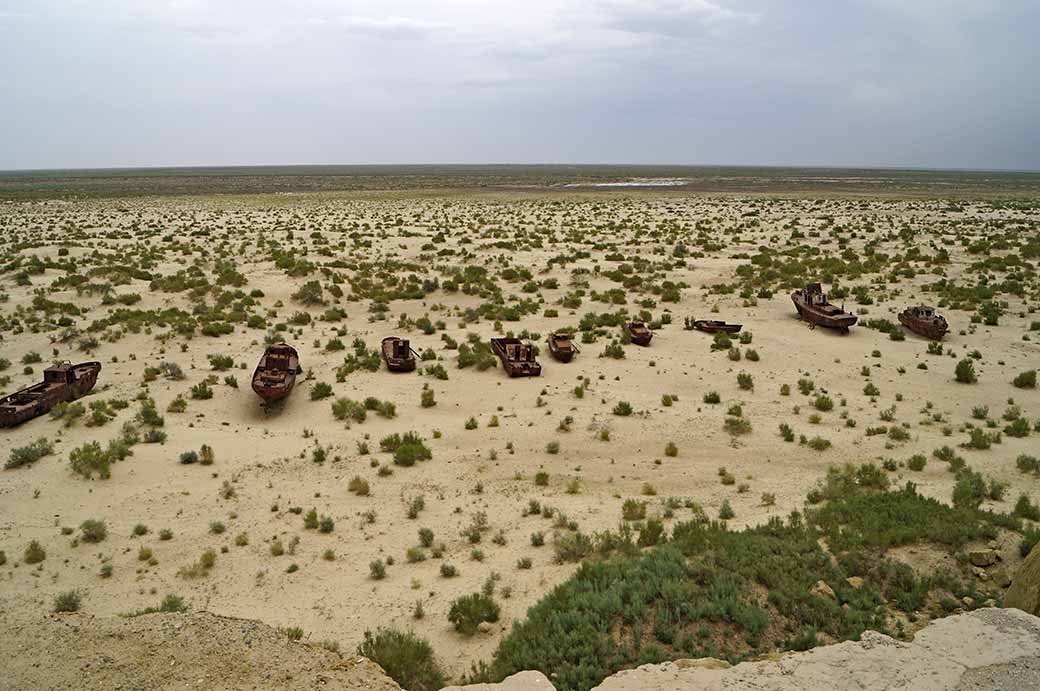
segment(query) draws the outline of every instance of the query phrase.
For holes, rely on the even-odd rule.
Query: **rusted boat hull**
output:
[[[100,362],[88,362],[75,365],[64,363],[47,368],[44,372],[44,381],[0,399],[0,427],[12,427],[47,413],[57,405],[78,399],[93,389],[102,366]]]
[[[553,358],[560,362],[565,363],[570,362],[578,351],[577,347],[569,337],[562,338],[557,334],[550,334],[547,343],[549,351]]]
[[[935,315],[930,318],[913,316],[905,311],[898,314],[898,319],[903,326],[912,332],[931,340],[942,340],[949,329],[946,319],[940,315]]]
[[[820,326],[839,330],[843,333],[847,333],[850,327],[857,323],[858,317],[834,305],[828,303],[820,285],[817,283],[808,285],[805,289],[794,291],[791,297],[800,318],[815,326]]]
[[[382,357],[387,366],[388,370],[396,372],[410,372],[416,369],[416,357],[411,348],[408,340],[395,337],[385,337],[381,343],[381,351]]]
[[[625,327],[632,343],[644,347],[649,346],[652,340],[653,334],[644,324],[637,322],[630,322]]]
[[[540,376],[541,366],[535,359],[533,346],[522,343],[519,339],[511,338],[491,338],[491,351],[496,354],[502,363],[503,367],[510,377],[531,376]]]
[[[296,350],[287,344],[283,343],[269,346],[266,350],[253,374],[252,387],[255,393],[266,403],[278,401],[288,396],[293,390],[297,376],[300,370],[299,358]]]
[[[729,324],[723,321],[713,320],[693,320],[692,324],[694,329],[708,333],[736,333],[740,332],[742,328],[742,324]]]

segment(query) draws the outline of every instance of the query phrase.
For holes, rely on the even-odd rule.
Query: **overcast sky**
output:
[[[528,0],[513,3],[466,0],[0,0],[0,169],[175,165],[352,163],[651,163],[888,166],[1040,169],[1040,0]]]

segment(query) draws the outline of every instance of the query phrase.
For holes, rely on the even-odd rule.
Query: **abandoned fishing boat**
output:
[[[820,283],[810,283],[803,289],[794,291],[791,296],[800,318],[808,322],[813,326],[819,325],[825,327],[838,329],[843,333],[847,333],[850,327],[857,323],[857,316],[845,311],[843,307],[839,307],[828,303],[827,298],[823,291]]]
[[[942,340],[949,328],[946,319],[930,306],[919,305],[908,307],[898,314],[899,322],[909,330],[917,334],[933,340]]]
[[[547,340],[550,353],[555,359],[561,362],[566,363],[572,360],[574,355],[580,351],[574,342],[570,334],[562,332],[555,332],[550,334]]]
[[[732,324],[719,320],[693,319],[686,318],[687,329],[694,329],[708,333],[736,333],[740,332],[742,328],[742,324]]]
[[[642,346],[649,346],[654,333],[642,322],[637,322],[633,321],[626,324],[625,329],[630,337],[632,343]]]
[[[541,372],[541,366],[536,360],[535,348],[515,338],[491,338],[491,349],[500,359],[505,370],[511,377],[524,376],[539,376]]]
[[[297,351],[291,346],[285,343],[277,343],[267,347],[254,372],[252,380],[252,388],[265,403],[271,403],[282,399],[290,394],[295,384],[297,375],[300,371],[300,365]]]
[[[88,393],[95,385],[102,366],[100,362],[87,362],[74,365],[66,361],[45,368],[43,382],[31,386],[0,399],[0,427],[11,427],[46,413],[59,404],[77,399]]]
[[[393,336],[389,336],[381,340],[381,351],[382,357],[390,371],[399,372],[410,372],[415,370],[417,354],[411,348],[408,340]]]

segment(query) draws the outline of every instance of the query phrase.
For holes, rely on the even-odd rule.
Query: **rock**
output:
[[[1005,595],[1004,602],[1006,607],[1013,607],[1040,616],[1040,550],[1035,545],[1013,577],[1010,587]]]
[[[851,576],[845,579],[848,585],[857,590],[863,587],[864,583],[864,578],[857,576]]]
[[[916,632],[912,642],[900,642],[878,632],[864,630],[860,640],[818,647],[806,652],[777,655],[723,669],[681,668],[675,663],[652,664],[620,672],[604,680],[594,691],[861,691],[865,689],[911,689],[922,691],[936,689],[1004,689],[1008,691],[1040,688],[1040,618],[1011,609],[984,609],[936,620]]]
[[[452,686],[446,687],[441,691],[556,691],[555,687],[545,675],[537,671],[523,671],[508,677],[498,684],[477,684],[462,686]]]
[[[1004,567],[993,571],[992,577],[995,584],[1002,588],[1006,588],[1010,586],[1012,581]]]
[[[675,666],[680,669],[728,669],[732,665],[727,661],[709,657],[694,659],[680,659],[674,661]]]
[[[974,599],[968,596],[964,596],[961,601],[965,607],[969,608],[973,607],[975,603]]]
[[[810,594],[820,597],[828,598],[836,601],[837,597],[832,588],[824,581],[820,579],[810,590]]]
[[[974,566],[981,567],[986,567],[995,564],[997,561],[997,553],[991,549],[985,549],[983,550],[973,550],[968,553],[969,560]]]
[[[493,629],[492,625],[488,622],[480,622],[477,627],[479,632],[486,634],[490,634]]]

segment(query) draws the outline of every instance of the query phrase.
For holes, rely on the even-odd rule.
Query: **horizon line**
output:
[[[146,165],[142,166],[125,165],[90,167],[49,167],[0,169],[0,175],[11,176],[20,174],[173,171],[198,171],[222,169],[321,168],[453,167],[458,168],[469,167],[474,168],[491,167],[620,168],[755,169],[789,169],[857,171],[990,173],[1013,174],[1040,174],[1040,168],[986,168],[891,165],[772,164],[678,163],[513,163],[495,162],[473,163],[427,163],[290,163],[237,164]]]

